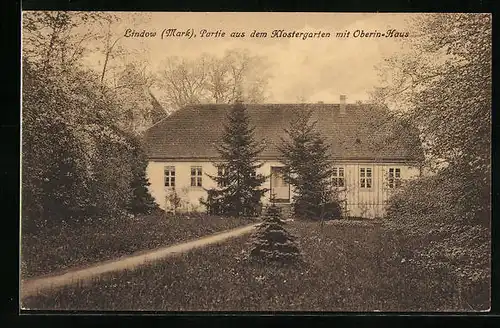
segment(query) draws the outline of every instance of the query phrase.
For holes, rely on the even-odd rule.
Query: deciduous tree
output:
[[[159,74],[159,83],[164,93],[162,97],[172,108],[177,109],[187,105],[201,103],[220,103],[231,104],[238,100],[238,92],[242,91],[240,97],[247,103],[258,103],[264,101],[267,96],[267,86],[270,76],[268,72],[268,65],[265,59],[251,54],[245,50],[229,50],[221,57],[205,54],[193,59],[170,57],[166,59],[163,65],[163,69]]]
[[[447,174],[450,178],[462,185],[462,189],[456,196],[456,206],[463,211],[478,214],[486,219],[489,210],[491,163],[491,62],[492,58],[491,15],[485,14],[427,14],[420,15],[411,22],[411,28],[415,37],[402,42],[402,53],[388,59],[380,68],[383,84],[377,93],[378,97],[391,106],[404,110],[403,117],[419,128],[428,157],[442,164],[440,174]]]
[[[135,138],[123,125],[119,95],[110,87],[102,84],[97,73],[81,63],[85,46],[81,35],[72,33],[77,26],[90,20],[100,20],[100,15],[65,12],[24,12],[23,26],[22,121],[22,186],[23,222],[32,228],[38,228],[47,223],[57,224],[62,220],[72,222],[82,219],[121,217],[134,201],[142,200],[146,206],[149,200],[142,196],[145,187],[144,174],[144,159],[135,152],[137,145]]]

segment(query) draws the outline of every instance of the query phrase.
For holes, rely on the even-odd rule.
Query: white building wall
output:
[[[166,162],[150,161],[147,168],[147,172],[150,185],[149,189],[156,201],[162,209],[167,209],[168,202],[167,198],[172,192],[172,188],[164,186],[164,168],[168,166],[175,166],[175,191],[182,200],[180,210],[185,211],[205,211],[204,206],[199,202],[200,198],[206,198],[206,193],[204,188],[209,189],[215,187],[216,183],[206,174],[214,175],[218,172],[211,162]],[[203,172],[202,179],[202,187],[195,186],[191,186],[191,167],[201,167]]]
[[[384,216],[385,205],[392,191],[387,185],[387,174],[389,167],[400,168],[402,180],[410,180],[420,175],[419,167],[398,163],[378,163],[346,161],[342,162],[336,162],[335,166],[345,168],[345,188],[339,189],[339,196],[343,201],[346,216],[373,218]],[[147,168],[147,173],[150,184],[150,192],[162,209],[168,208],[167,196],[172,189],[164,186],[164,166],[175,166],[176,183],[175,190],[182,200],[180,210],[185,211],[205,211],[204,207],[200,202],[200,198],[206,198],[206,193],[203,188],[209,189],[215,187],[216,183],[205,174],[215,175],[217,171],[212,162],[208,162],[150,161]],[[372,187],[367,189],[360,188],[360,181],[359,172],[361,167],[372,168]],[[270,189],[270,174],[272,166],[283,166],[279,161],[266,161],[258,172],[269,177],[261,187]],[[191,187],[191,168],[194,166],[202,167],[203,173],[203,187]],[[263,199],[264,204],[269,203],[270,192],[267,192]],[[291,188],[291,199],[293,196],[293,188]]]
[[[414,179],[420,175],[420,171],[418,167],[405,165],[400,163],[382,163],[358,162],[356,163],[351,162],[347,163],[339,163],[335,166],[344,167],[345,171],[345,188],[338,188],[339,196],[343,203],[345,215],[352,217],[375,218],[384,216],[386,203],[395,189],[389,189],[387,177],[389,168],[399,168],[401,171],[401,177],[402,181]],[[361,188],[360,183],[360,168],[372,168],[372,184],[371,188]]]

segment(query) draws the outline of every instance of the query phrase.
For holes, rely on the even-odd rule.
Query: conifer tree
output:
[[[233,106],[228,114],[221,143],[217,148],[222,161],[214,164],[218,171],[216,176],[208,176],[217,182],[218,188],[207,190],[208,198],[205,204],[213,214],[218,214],[232,216],[255,216],[260,214],[261,199],[267,190],[261,187],[262,183],[266,180],[266,176],[257,173],[257,169],[264,165],[256,160],[262,149],[261,144],[255,140],[253,126],[251,128],[245,105],[239,100]]]
[[[332,163],[328,153],[329,147],[324,142],[322,137],[315,129],[316,122],[311,121],[312,114],[310,110],[304,109],[295,116],[291,123],[289,128],[285,130],[287,137],[282,139],[282,143],[279,147],[282,154],[282,160],[288,173],[285,178],[294,188],[296,193],[292,199],[294,214],[301,218],[307,218],[318,219],[340,217],[340,207],[337,200],[336,193],[331,184],[333,172]]]
[[[130,187],[132,191],[132,196],[129,205],[129,210],[135,214],[150,214],[155,210],[159,209],[159,207],[150,193],[148,188],[150,184],[146,175],[147,161],[146,153],[145,152],[139,141],[136,137],[129,137],[133,148],[132,153],[132,157],[135,163],[132,167],[132,178],[130,182]]]
[[[273,202],[267,209],[262,222],[251,236],[249,245],[250,249],[248,255],[248,260],[269,263],[271,262],[285,264],[302,263],[302,255],[297,242],[296,237],[291,234],[285,229],[280,210]]]

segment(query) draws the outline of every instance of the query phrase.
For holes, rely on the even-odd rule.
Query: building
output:
[[[392,191],[397,189],[403,182],[420,175],[423,153],[417,132],[391,118],[389,112],[379,107],[367,104],[346,104],[343,96],[338,104],[250,104],[246,105],[251,124],[255,127],[255,136],[264,143],[265,149],[259,158],[264,164],[260,169],[264,175],[270,176],[263,186],[271,190],[262,200],[266,204],[273,193],[282,204],[290,203],[293,196],[293,188],[284,181],[278,145],[295,112],[309,108],[317,122],[316,126],[329,144],[335,171],[333,182],[339,192],[346,216],[375,218],[384,216],[384,206]],[[216,147],[222,135],[224,122],[231,105],[208,104],[184,107],[146,130],[145,141],[149,162],[147,172],[150,183],[150,191],[162,209],[168,209],[173,189],[180,200],[180,207],[186,211],[205,211],[199,200],[206,197],[206,190],[217,185],[207,174],[213,175],[218,174],[213,164],[219,160]]]

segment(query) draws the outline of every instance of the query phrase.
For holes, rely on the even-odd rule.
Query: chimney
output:
[[[342,115],[346,113],[346,96],[344,95],[340,95],[340,114],[342,114]]]

